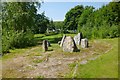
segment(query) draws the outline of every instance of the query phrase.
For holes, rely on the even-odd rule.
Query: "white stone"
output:
[[[86,37],[85,39],[81,39],[81,47],[83,48],[87,48],[88,46],[88,39]]]

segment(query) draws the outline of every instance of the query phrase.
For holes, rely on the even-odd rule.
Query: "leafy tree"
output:
[[[81,15],[78,21],[78,29],[79,27],[78,32],[80,32],[80,29],[85,26],[86,26],[87,20],[93,15],[91,15],[93,12],[94,7],[90,6],[86,6]]]
[[[77,29],[79,31],[77,32],[82,32],[84,36],[84,37],[91,38],[108,38],[119,37],[119,33],[118,31],[120,23],[120,13],[119,15],[120,11],[120,1],[118,2],[110,2],[109,4],[105,5],[100,8],[95,10],[94,7],[90,6],[81,7],[81,9],[79,5],[77,6],[76,6],[69,11],[67,13],[65,17],[65,18],[64,22],[66,27],[68,28],[66,29],[73,30]]]
[[[65,32],[62,30],[65,30],[63,21],[57,21],[55,22],[54,23],[56,31],[57,30],[61,33]]]
[[[35,18],[37,11],[37,9],[39,5],[39,3],[35,2],[11,2],[7,3],[8,2],[2,4],[3,9],[2,10],[2,52],[8,52],[10,48],[15,47],[23,47],[31,45],[33,41],[33,35],[31,31],[34,28],[35,24]]]
[[[49,21],[48,17],[45,16],[43,12],[42,14],[38,14],[36,15],[35,24],[36,24],[34,28],[34,33],[45,33],[49,24],[50,21]]]
[[[15,31],[19,31],[23,30],[24,32],[28,30],[28,29],[32,29],[35,24],[34,25],[35,21],[35,18],[37,10],[35,4],[39,4],[37,3],[31,2],[27,2],[21,3],[23,2],[18,2],[12,3],[14,2],[8,2],[10,3],[5,3],[3,4],[2,19],[2,23],[5,29],[5,27],[8,29],[13,29]]]
[[[65,16],[64,24],[68,29],[73,30],[77,29],[78,20],[82,13],[84,9],[82,5],[77,5],[79,6],[76,6],[67,12]]]

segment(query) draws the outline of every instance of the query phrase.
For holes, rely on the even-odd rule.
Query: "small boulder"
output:
[[[63,44],[62,49],[63,47],[63,51],[68,52],[76,52],[78,49],[75,43],[73,38],[70,36],[69,36],[65,38]]]
[[[42,47],[44,52],[48,50],[48,46],[47,45],[48,41],[47,40],[43,40],[43,42]]]
[[[86,37],[85,39],[81,39],[81,47],[83,48],[87,48],[88,46],[88,39]]]

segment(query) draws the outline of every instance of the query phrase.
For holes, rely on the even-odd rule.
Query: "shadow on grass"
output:
[[[75,52],[80,52],[80,49],[79,49]]]

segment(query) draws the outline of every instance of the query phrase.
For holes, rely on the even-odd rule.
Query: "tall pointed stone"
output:
[[[48,50],[47,41],[48,40],[43,40],[43,42],[42,47],[44,52]]]
[[[66,35],[63,35],[60,45],[61,48],[63,45],[63,43],[66,37]]]

